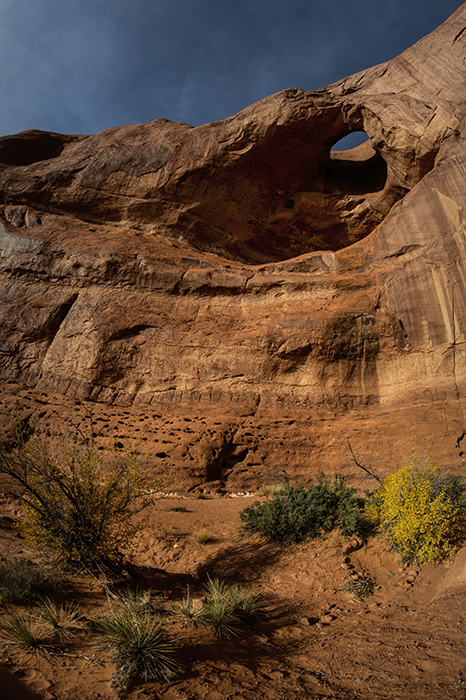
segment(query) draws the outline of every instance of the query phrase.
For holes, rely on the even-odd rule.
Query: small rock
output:
[[[328,614],[324,615],[323,614],[320,618],[320,622],[323,624],[329,624],[335,619],[332,615]]]

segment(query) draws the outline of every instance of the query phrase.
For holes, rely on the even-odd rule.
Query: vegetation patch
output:
[[[53,551],[62,563],[76,567],[96,568],[113,564],[119,561],[121,550],[128,545],[135,532],[131,522],[133,516],[150,502],[149,494],[155,485],[149,486],[138,465],[136,452],[116,449],[107,463],[95,446],[92,433],[89,437],[69,435],[56,452],[51,447],[49,441],[39,434],[30,437],[20,434],[15,445],[3,445],[0,449],[0,473],[7,474],[16,484],[25,509],[21,527],[29,543],[40,551]]]
[[[64,580],[63,574],[56,569],[52,568],[47,568],[36,564],[26,559],[12,559],[4,561],[0,565],[0,602],[7,603],[18,603],[22,601],[29,601],[40,597],[50,593],[59,588]]]
[[[462,532],[464,525],[464,504],[462,496],[464,487],[461,478],[443,474],[438,466],[429,459],[423,459],[417,454],[413,452],[403,467],[385,479],[381,488],[376,491],[371,502],[366,505],[366,513],[373,522],[381,527],[388,537],[392,547],[406,563],[419,565],[438,562],[451,554]]]
[[[51,636],[50,632],[42,625],[37,617],[31,614],[24,615],[16,612],[14,612],[2,621],[0,628],[0,642],[5,646],[15,646],[22,649],[25,653],[48,653],[50,649],[49,641]]]
[[[332,479],[326,479],[320,474],[317,484],[307,488],[301,485],[294,487],[287,485],[274,498],[263,503],[257,502],[243,510],[239,515],[245,531],[258,533],[271,541],[279,543],[290,542],[299,542],[308,537],[315,537],[338,526],[344,536],[359,536],[369,528],[369,522],[363,510],[364,501],[355,490],[347,485],[345,477],[337,475]]]
[[[38,616],[45,624],[48,627],[53,638],[62,644],[69,642],[74,637],[78,630],[83,629],[82,617],[79,610],[79,605],[67,602],[63,604],[58,604],[49,598],[45,598],[40,604],[38,611]]]
[[[354,575],[354,577],[350,576],[347,578],[343,587],[344,590],[357,596],[360,600],[364,600],[373,594],[376,586],[372,580],[365,576]]]
[[[203,587],[203,600],[195,600],[191,597],[189,587],[187,594],[180,603],[173,610],[173,615],[190,623],[195,627],[202,625],[210,626],[216,636],[229,638],[237,635],[246,628],[253,628],[259,618],[263,616],[264,610],[260,597],[247,591],[241,586],[228,584],[217,578],[212,579],[209,577]]]
[[[102,648],[110,650],[116,668],[111,685],[118,694],[124,695],[132,682],[137,676],[141,676],[145,681],[156,679],[169,680],[182,671],[183,667],[178,657],[177,646],[169,634],[153,616],[150,612],[125,606],[119,610],[110,613],[96,622],[96,628],[99,634],[99,643]]]
[[[202,545],[211,543],[215,541],[215,536],[210,532],[204,529],[199,531],[194,534],[194,538],[197,543]]]

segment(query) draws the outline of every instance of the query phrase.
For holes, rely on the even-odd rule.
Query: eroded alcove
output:
[[[16,135],[0,137],[0,162],[6,165],[23,166],[58,157],[62,153],[65,143],[73,138],[65,135],[57,134],[35,130],[29,130]]]
[[[375,149],[369,135],[361,129],[362,118],[353,127],[344,122],[340,111],[335,110],[326,120],[302,122],[277,128],[268,137],[225,173],[219,173],[210,177],[204,201],[190,211],[189,217],[195,214],[198,220],[188,224],[188,240],[197,247],[251,264],[280,261],[311,252],[323,250],[337,251],[368,235],[385,217],[393,205],[407,191],[395,188],[388,182],[389,168],[382,152]],[[349,134],[361,134],[364,142],[350,149],[338,150],[339,141]]]

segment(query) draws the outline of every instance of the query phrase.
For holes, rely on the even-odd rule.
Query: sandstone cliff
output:
[[[466,167],[466,8],[465,4],[438,29],[393,60],[313,92],[288,88],[225,120],[193,128],[164,120],[113,129],[91,136],[71,136],[33,131],[0,138],[0,284],[1,288],[0,369],[2,380],[113,406],[164,406],[164,411],[204,406],[222,412],[285,411],[382,407],[403,435],[417,429],[415,406],[430,404],[435,425],[445,419],[445,434],[451,446],[462,432],[466,369]],[[352,131],[365,131],[371,140],[350,151],[331,150],[338,140]],[[414,421],[396,420],[398,408],[407,408]]]

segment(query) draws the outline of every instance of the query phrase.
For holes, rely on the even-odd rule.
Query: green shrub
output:
[[[394,550],[398,552],[404,562],[411,564],[435,563],[450,555],[461,533],[464,517],[461,500],[463,487],[460,477],[444,475],[436,464],[413,453],[402,468],[387,477],[382,486],[375,494],[372,502],[366,505],[367,515],[385,531]]]
[[[93,568],[118,562],[121,549],[127,545],[135,531],[131,523],[132,516],[148,504],[148,487],[138,466],[136,453],[115,450],[108,465],[95,446],[92,436],[80,443],[71,435],[55,453],[44,436],[37,435],[13,449],[4,445],[0,450],[0,472],[9,475],[17,483],[24,507],[23,531],[30,544],[41,550],[53,550],[68,566]]]
[[[99,634],[99,642],[102,647],[111,651],[113,660],[116,665],[116,670],[113,677],[112,685],[118,693],[123,694],[128,690],[130,684],[137,676],[141,676],[145,681],[157,679],[169,680],[182,671],[183,667],[178,657],[177,646],[168,633],[153,617],[149,612],[130,609],[124,607],[120,610],[109,614],[96,622],[96,627]]]
[[[11,559],[0,564],[0,602],[11,603],[16,603],[24,600],[28,601],[50,593],[59,588],[63,581],[63,575],[55,569],[43,567],[25,559]]]
[[[332,481],[320,475],[317,484],[307,488],[301,485],[294,487],[288,485],[271,500],[263,503],[256,502],[242,511],[239,516],[246,531],[255,532],[270,540],[278,543],[302,541],[306,537],[315,537],[338,526],[344,535],[359,535],[368,528],[368,521],[362,509],[363,500],[354,489],[348,486],[344,477],[337,474]]]

